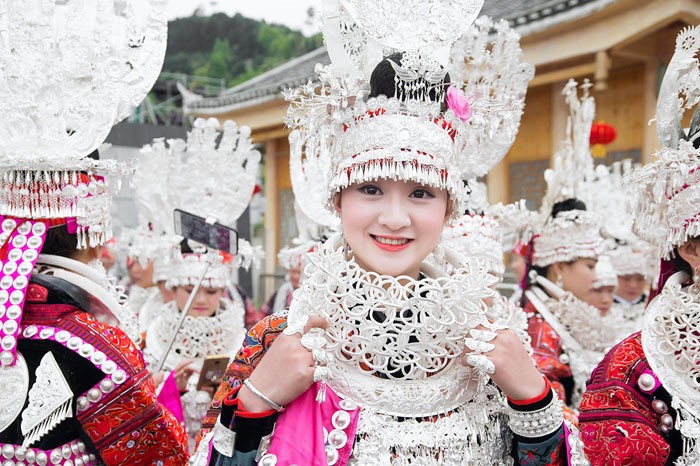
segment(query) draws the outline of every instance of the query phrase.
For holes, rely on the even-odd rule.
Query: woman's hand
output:
[[[182,393],[188,391],[187,387],[187,383],[194,372],[198,372],[195,368],[191,367],[195,360],[188,359],[178,364],[173,371],[173,375],[175,379],[178,389]]]
[[[466,339],[466,353],[461,363],[469,365],[485,370],[496,384],[506,396],[513,400],[524,400],[536,397],[545,390],[546,384],[541,373],[539,372],[516,333],[509,329],[494,332],[484,327],[479,327],[470,332],[470,337]]]
[[[300,341],[302,335],[298,334],[287,335],[283,333],[279,335],[263,357],[249,378],[250,383],[258,390],[278,405],[286,405],[305,392],[313,383],[315,363],[311,351],[303,346]],[[238,393],[238,398],[246,410],[250,412],[262,412],[272,409],[262,399],[253,393],[244,384]],[[328,323],[320,317],[311,316],[304,329],[304,334],[313,328],[324,329],[328,328]]]
[[[166,372],[162,371],[160,372],[152,375],[154,381],[155,387],[159,387],[163,382],[165,380]]]

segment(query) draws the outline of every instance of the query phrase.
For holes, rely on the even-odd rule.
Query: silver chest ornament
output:
[[[18,352],[15,366],[0,366],[0,432],[6,430],[17,418],[23,409],[29,388],[29,377],[27,365],[25,360],[21,354]]]

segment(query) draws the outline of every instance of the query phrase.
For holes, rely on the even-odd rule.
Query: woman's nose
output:
[[[382,209],[379,215],[378,219],[378,223],[392,230],[399,230],[405,227],[410,226],[411,222],[407,207],[399,196],[386,196],[386,200],[383,204]]]

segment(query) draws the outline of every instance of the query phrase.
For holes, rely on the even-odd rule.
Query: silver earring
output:
[[[343,236],[342,241],[342,250],[344,255],[346,259],[348,259],[352,258],[353,254],[352,248],[350,246],[347,242]]]
[[[561,275],[558,275],[556,280],[556,284],[558,287],[563,289],[564,283],[563,279]]]
[[[446,261],[446,256],[444,248],[442,242],[442,237],[435,247],[433,251],[433,257],[436,265],[443,266]]]

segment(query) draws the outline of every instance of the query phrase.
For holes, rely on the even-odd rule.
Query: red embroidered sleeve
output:
[[[271,315],[260,321],[248,331],[240,351],[228,368],[207,412],[202,424],[202,428],[197,439],[197,445],[214,426],[219,415],[224,398],[241,384],[250,375],[261,359],[270,345],[286,327],[287,322],[286,313]]]
[[[552,328],[537,312],[534,308],[531,303],[527,302],[525,309],[525,313],[532,314],[528,322],[528,332],[531,338],[531,343],[533,350],[533,357],[540,371],[549,381],[561,400],[566,401],[565,389],[559,380],[573,375],[568,365],[561,362],[560,357],[562,350],[560,337]]]
[[[106,465],[146,465],[181,466],[187,463],[187,437],[184,429],[172,415],[157,402],[152,376],[146,369],[141,353],[121,330],[99,322],[88,314],[80,312],[73,314],[63,322],[62,326],[103,352],[125,370],[128,379],[92,408],[78,414],[78,418],[84,430],[95,446]]]
[[[593,466],[620,466],[624,465],[649,466],[666,464],[670,454],[670,446],[657,428],[658,422],[657,415],[651,407],[649,397],[644,395],[637,387],[637,380],[640,374],[649,367],[643,352],[640,333],[636,333],[626,339],[609,352],[593,373],[581,403],[579,420],[587,457]]]

